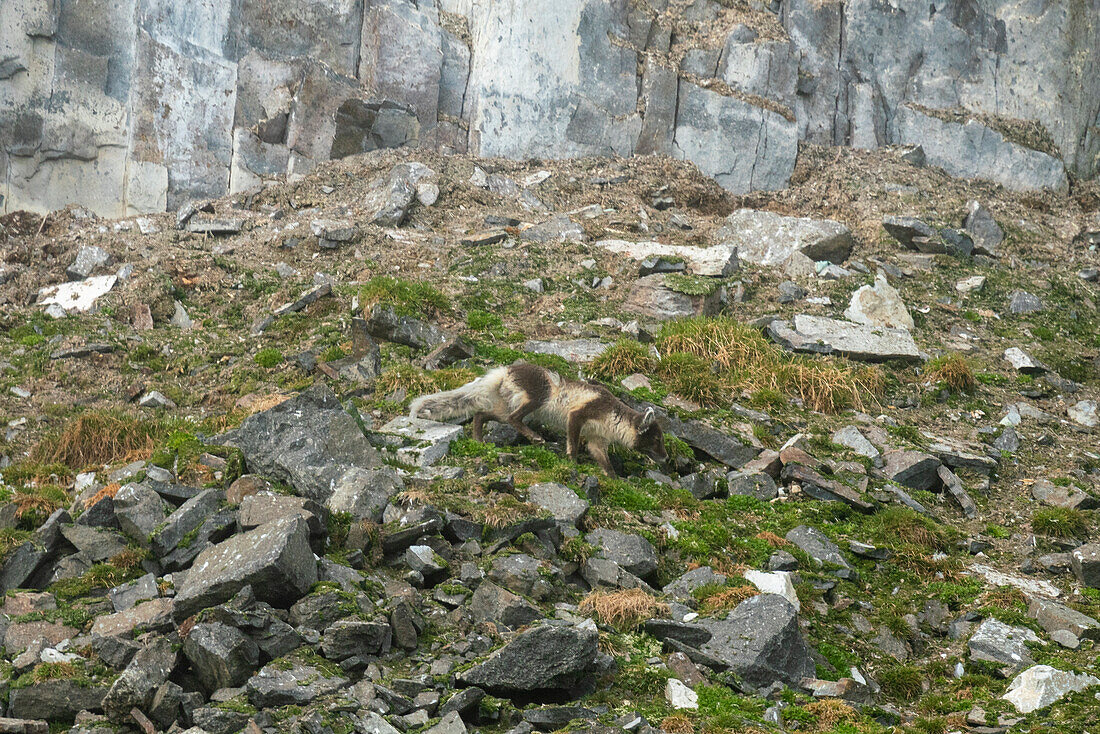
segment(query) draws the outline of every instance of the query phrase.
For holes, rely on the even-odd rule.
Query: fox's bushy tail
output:
[[[491,412],[499,399],[500,385],[506,375],[507,367],[494,369],[471,382],[457,389],[421,396],[411,403],[409,413],[411,417],[442,421],[458,419],[465,420],[480,412]]]

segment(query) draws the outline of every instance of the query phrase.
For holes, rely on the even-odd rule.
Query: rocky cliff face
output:
[[[784,0],[767,5],[744,0],[323,0],[316,2],[219,0],[182,4],[158,0],[0,0],[0,211],[54,209],[75,201],[108,216],[172,209],[191,199],[245,190],[275,176],[308,172],[320,161],[374,149],[407,145],[510,158],[661,153],[691,161],[732,192],[785,188],[801,141],[866,148],[919,143],[931,161],[953,175],[987,178],[1013,189],[1066,188],[1068,175],[1093,176],[1100,151],[1100,0],[967,0]]]

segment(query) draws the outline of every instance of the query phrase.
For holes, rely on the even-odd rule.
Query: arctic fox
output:
[[[483,441],[485,421],[492,419],[507,423],[534,444],[544,440],[522,421],[530,414],[538,421],[566,435],[566,450],[569,457],[576,461],[581,439],[585,442],[591,456],[609,476],[616,476],[606,450],[612,443],[638,450],[660,464],[667,460],[663,434],[656,422],[653,407],[642,413],[631,409],[604,387],[586,382],[567,380],[553,372],[532,364],[518,363],[496,368],[458,389],[422,396],[410,405],[410,417],[442,421],[473,418],[472,432],[475,440]]]

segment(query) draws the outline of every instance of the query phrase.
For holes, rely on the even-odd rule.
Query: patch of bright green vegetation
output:
[[[923,686],[923,675],[920,669],[914,666],[904,665],[896,665],[878,671],[878,681],[884,694],[894,699],[907,702],[912,701],[920,696]]]
[[[1082,538],[1087,537],[1089,525],[1088,515],[1083,511],[1071,508],[1055,507],[1047,507],[1036,509],[1032,516],[1032,530],[1038,534],[1060,538]]]
[[[651,371],[653,367],[653,360],[645,346],[634,340],[620,340],[602,353],[593,361],[589,368],[592,375],[600,379],[610,382],[620,379],[631,374]]]
[[[278,366],[284,362],[283,354],[277,349],[272,347],[268,347],[261,350],[256,353],[253,360],[259,366],[269,369]]]
[[[664,282],[665,286],[674,291],[689,296],[701,296],[706,297],[715,293],[721,284],[719,280],[707,277],[687,275],[678,273],[673,273],[665,275]]]

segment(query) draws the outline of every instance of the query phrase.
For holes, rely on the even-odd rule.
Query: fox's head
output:
[[[650,407],[644,413],[640,415],[637,427],[637,436],[633,447],[656,462],[662,464],[666,462],[668,457],[665,447],[663,432],[657,423],[654,409]]]

